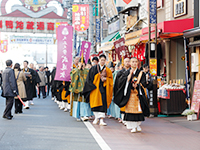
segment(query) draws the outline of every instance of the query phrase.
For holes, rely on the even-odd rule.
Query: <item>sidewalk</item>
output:
[[[184,127],[179,125],[175,123],[172,123],[165,118],[147,118],[145,122],[143,122],[141,126],[142,128],[142,132],[138,133],[131,133],[129,129],[128,131],[125,126],[124,126],[116,120],[112,119],[107,119],[105,120],[108,125],[109,126],[104,126],[94,125],[95,128],[105,141],[110,147],[111,149],[116,150],[122,150],[120,149],[129,150],[135,149],[138,150],[186,150],[190,149],[195,150],[200,149],[200,133]],[[198,122],[199,127],[200,126],[200,122]],[[172,118],[175,119],[177,118]]]

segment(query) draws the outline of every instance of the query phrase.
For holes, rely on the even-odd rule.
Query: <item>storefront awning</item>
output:
[[[127,46],[131,45],[135,45],[135,44],[140,42],[140,38],[138,38],[140,37],[128,40],[125,41],[125,45]]]
[[[198,27],[188,30],[184,31],[183,36],[184,34],[184,37],[188,38],[198,36],[200,36],[200,27]]]
[[[167,21],[162,22],[157,24],[158,33],[158,37],[163,38],[170,38],[180,36],[182,36],[184,31],[190,29],[192,29],[193,28],[194,20],[193,18],[189,18],[187,19],[183,19]],[[149,31],[148,26],[147,28],[143,28],[142,31],[143,36],[142,36],[140,40],[142,41],[144,40],[148,40],[149,36],[148,35]],[[152,39],[155,38],[155,33],[151,33],[151,37]],[[155,28],[153,26],[151,29],[151,32],[155,32]]]
[[[200,46],[200,40],[196,40],[198,41],[190,42],[188,46],[191,47],[196,47]]]
[[[114,41],[110,42],[108,42],[103,44],[102,47],[101,46],[98,50],[98,52],[101,51],[108,51],[114,49]]]
[[[120,36],[119,32],[115,32],[115,33],[109,35],[105,38],[103,39],[105,40],[102,40],[101,44],[105,44],[104,43],[112,41],[114,38],[119,39],[122,37]]]

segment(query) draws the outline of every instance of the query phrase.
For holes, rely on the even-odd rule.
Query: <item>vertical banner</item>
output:
[[[72,64],[72,60],[73,44],[73,27],[71,26],[65,26],[61,25],[58,27],[57,38],[58,38],[57,45],[57,66],[55,80],[64,81],[70,81],[70,73]]]
[[[100,32],[101,28],[101,25],[100,18],[96,18],[96,43],[100,43],[101,39],[101,30]]]
[[[73,18],[73,23],[72,23],[75,30],[81,32],[86,31],[89,27],[89,4],[75,4],[72,6]]]
[[[86,64],[88,60],[90,55],[91,46],[91,42],[83,41],[82,42],[80,55],[81,57],[82,53],[85,60],[85,62]]]
[[[130,58],[130,56],[129,51],[127,46],[125,46],[125,40],[126,39],[122,38],[120,39],[115,42],[114,43],[115,50],[119,60],[121,60],[122,56],[125,58]]]
[[[3,53],[6,53],[8,50],[8,40],[0,40],[1,41],[0,45],[1,47],[0,51]]]
[[[157,59],[150,59],[150,74],[153,76],[157,76]]]
[[[56,40],[57,38],[57,32],[58,26],[62,25],[66,25],[67,27],[68,23],[69,22],[56,22]]]
[[[150,17],[150,24],[156,24],[157,22],[157,4],[156,0],[149,0],[149,11],[150,15],[149,13]]]
[[[112,50],[112,61],[115,62],[116,62],[116,51],[114,50]]]

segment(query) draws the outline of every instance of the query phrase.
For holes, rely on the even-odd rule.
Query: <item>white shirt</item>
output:
[[[102,65],[98,65],[100,66],[100,70],[102,70],[105,65],[101,66]]]

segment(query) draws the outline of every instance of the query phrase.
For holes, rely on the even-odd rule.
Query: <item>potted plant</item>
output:
[[[193,121],[197,120],[197,115],[196,115],[194,110],[186,110],[181,114],[187,116],[187,120],[189,121]]]

